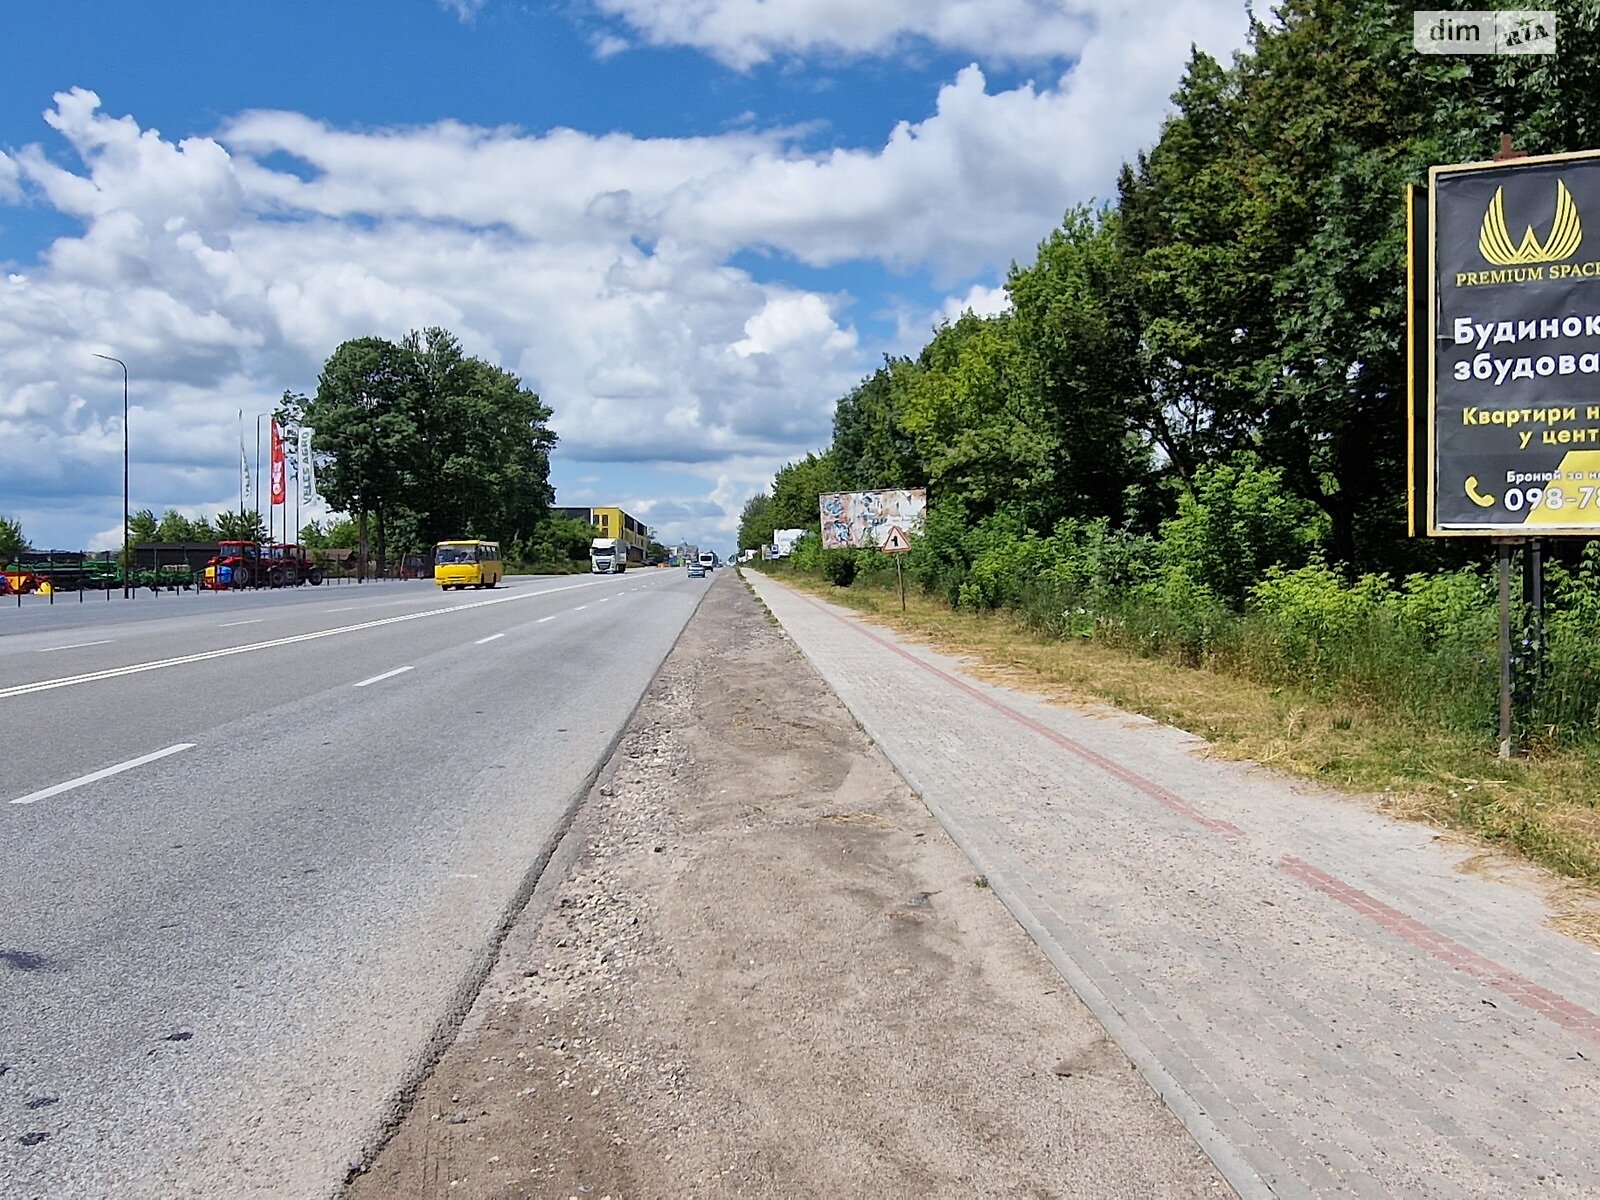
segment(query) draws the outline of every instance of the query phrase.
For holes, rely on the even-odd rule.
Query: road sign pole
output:
[[[897,577],[902,613],[904,614],[906,610],[906,601],[905,588],[903,574],[903,566],[901,556],[897,554],[895,558],[897,570]]]

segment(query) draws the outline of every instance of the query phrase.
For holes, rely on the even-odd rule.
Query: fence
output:
[[[55,603],[58,596],[75,596],[79,604],[91,593],[101,593],[108,601],[125,588],[120,552],[30,551],[16,553],[9,562],[0,567],[0,596],[14,596],[17,609],[23,607],[26,596],[30,603]],[[153,595],[209,592],[201,584],[206,564],[219,553],[217,542],[144,542],[134,546],[132,570],[127,573],[128,598],[137,598],[142,591]],[[309,555],[328,584],[347,585],[361,582],[360,558],[354,550],[311,551]],[[422,555],[407,555],[394,562],[380,565],[369,558],[365,575],[367,583],[431,577],[431,566]]]

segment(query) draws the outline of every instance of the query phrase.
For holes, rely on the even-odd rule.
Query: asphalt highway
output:
[[[710,582],[649,569],[615,577],[515,578],[496,590],[442,593],[430,583],[67,604],[0,616],[0,1196],[329,1196],[384,1126],[402,1088],[465,1004],[497,931],[570,805],[603,758]]]

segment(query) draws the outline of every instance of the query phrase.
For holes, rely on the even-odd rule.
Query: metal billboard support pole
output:
[[[1527,565],[1529,581],[1529,612],[1532,658],[1532,670],[1535,681],[1543,680],[1545,670],[1545,644],[1543,546],[1541,539],[1531,539],[1529,543],[1529,555]]]
[[[1509,761],[1512,751],[1512,678],[1510,577],[1512,541],[1496,539],[1499,615],[1500,689],[1499,700],[1499,759]]]

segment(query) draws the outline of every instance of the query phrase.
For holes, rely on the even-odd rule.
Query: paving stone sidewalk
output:
[[[1392,820],[1358,802],[1259,768],[1206,758],[1201,740],[1128,713],[1086,713],[976,680],[949,658],[751,571],[745,576],[801,649],[1243,1196],[1597,1196],[1600,1185],[1600,953],[1550,928],[1548,903],[1535,890],[1459,870],[1472,851],[1424,826]]]

